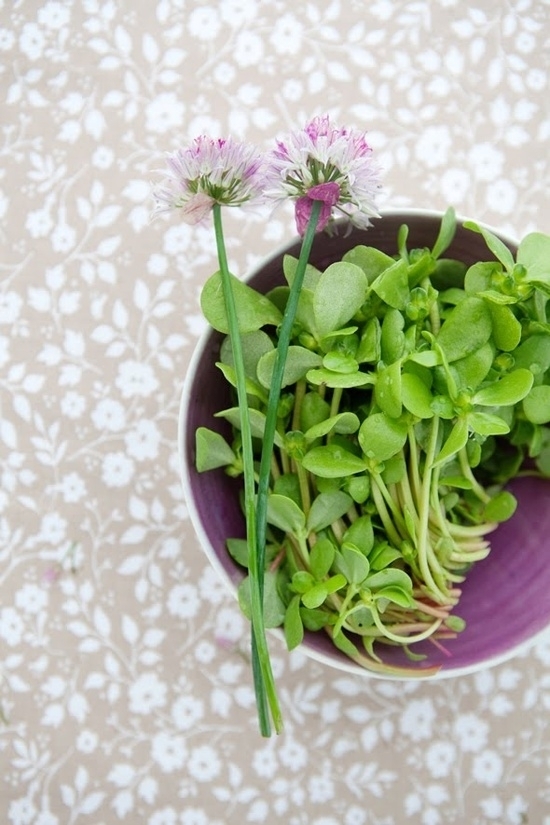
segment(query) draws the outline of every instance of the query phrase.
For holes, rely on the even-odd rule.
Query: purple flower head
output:
[[[354,225],[364,228],[370,225],[370,218],[378,216],[374,200],[380,187],[378,165],[372,160],[372,151],[363,133],[353,129],[339,128],[333,125],[328,115],[313,118],[302,130],[291,133],[286,140],[277,142],[276,148],[271,154],[271,161],[267,174],[267,193],[279,201],[289,197],[295,200],[295,213],[298,232],[303,235],[309,218],[314,199],[322,201],[321,211],[317,227],[318,231],[324,229],[336,211],[348,217]]]
[[[195,224],[206,218],[215,203],[230,206],[237,206],[260,199],[264,182],[263,173],[264,159],[255,147],[229,139],[214,139],[201,135],[187,148],[178,150],[167,157],[168,172],[163,181],[155,187],[153,194],[156,202],[155,214],[180,208],[185,222]]]

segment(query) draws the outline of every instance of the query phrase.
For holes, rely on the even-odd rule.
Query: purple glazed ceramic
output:
[[[466,629],[454,639],[445,642],[446,653],[428,641],[414,646],[414,650],[426,654],[427,658],[419,667],[439,666],[440,670],[432,678],[443,678],[469,673],[500,662],[518,653],[550,625],[550,483],[523,477],[510,486],[520,502],[516,514],[491,535],[492,550],[488,558],[474,565],[463,586],[463,594],[456,612],[466,621]],[[201,545],[211,562],[234,593],[243,573],[224,549],[227,537],[244,537],[244,522],[238,502],[240,482],[230,478],[221,469],[200,474],[195,471],[194,434],[199,425],[222,429],[213,413],[230,406],[230,388],[216,366],[222,336],[209,328],[199,341],[189,368],[182,396],[179,427],[179,445],[182,479],[191,519]],[[389,254],[396,254],[397,229],[405,222],[409,227],[409,248],[433,246],[440,225],[441,214],[416,210],[386,212],[368,231],[355,230],[329,239],[322,234],[316,237],[310,261],[321,269],[340,259],[347,250],[360,243],[375,246]],[[306,634],[302,647],[304,653],[324,663],[349,672],[374,676],[341,654],[323,632]],[[470,264],[490,257],[481,236],[463,228],[460,221],[453,243],[446,254]],[[262,265],[248,280],[257,290],[266,291],[283,282],[281,265],[284,254],[298,255],[300,243],[296,241]],[[399,648],[383,646],[382,657],[389,664],[416,668]],[[513,250],[515,243],[502,238]]]

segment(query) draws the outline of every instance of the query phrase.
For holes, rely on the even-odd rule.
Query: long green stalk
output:
[[[270,476],[270,466],[276,428],[278,407],[289,344],[301,290],[317,226],[321,205],[321,201],[313,201],[312,210],[304,236],[297,266],[280,328],[275,362],[268,399],[259,475],[256,514],[256,534],[258,565],[263,572],[265,566],[265,555],[267,520],[267,506]]]
[[[244,494],[251,602],[252,648],[252,665],[260,731],[263,736],[269,736],[271,732],[270,712],[276,732],[282,731],[282,719],[275,688],[265,630],[263,611],[263,585],[264,565],[260,565],[256,544],[256,511],[253,451],[241,338],[239,330],[236,307],[227,260],[222,224],[220,204],[215,204],[213,208],[214,226],[224,299],[233,354],[242,438],[242,455],[244,475]]]

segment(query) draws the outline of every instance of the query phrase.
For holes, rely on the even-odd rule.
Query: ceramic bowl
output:
[[[445,642],[445,652],[427,641],[413,648],[427,656],[421,667],[439,666],[435,679],[457,676],[499,663],[517,654],[536,639],[550,624],[550,483],[532,478],[514,480],[511,487],[519,502],[515,515],[491,534],[492,551],[486,559],[475,564],[467,576],[457,613],[466,620],[466,628],[456,638]],[[244,537],[244,521],[239,505],[240,482],[229,477],[221,469],[200,474],[195,471],[195,431],[200,426],[223,427],[213,413],[230,406],[230,388],[216,366],[222,336],[210,328],[200,338],[189,366],[181,399],[179,427],[179,448],[182,479],[190,517],[200,545],[210,561],[234,594],[244,573],[228,555],[225,546],[226,537]],[[354,230],[346,236],[344,232],[329,239],[323,234],[316,236],[310,261],[321,270],[340,258],[348,249],[360,243],[375,246],[389,254],[395,254],[397,230],[405,222],[409,228],[409,248],[432,247],[439,228],[442,214],[417,210],[387,211],[368,231]],[[301,648],[305,654],[328,665],[349,672],[373,676],[335,648],[323,631],[315,633],[307,632]],[[266,291],[283,282],[281,265],[284,254],[298,255],[300,243],[296,239],[262,265],[246,280],[259,291]],[[489,258],[482,236],[463,228],[460,220],[457,233],[446,255],[468,263]],[[393,665],[415,667],[398,647],[383,647],[383,659]],[[497,233],[514,250],[515,242]]]

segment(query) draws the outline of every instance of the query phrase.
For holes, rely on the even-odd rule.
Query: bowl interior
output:
[[[428,641],[413,648],[427,657],[420,667],[440,666],[439,677],[457,675],[505,660],[550,625],[550,484],[530,477],[513,481],[512,488],[519,501],[517,513],[491,536],[492,551],[486,559],[475,564],[468,575],[456,613],[466,620],[466,629],[441,649]],[[239,505],[239,482],[216,470],[200,474],[195,471],[195,431],[200,425],[223,431],[223,425],[213,418],[215,412],[230,405],[230,389],[215,365],[223,336],[210,329],[200,340],[188,373],[183,395],[180,422],[180,453],[183,481],[192,520],[201,544],[212,562],[233,590],[244,574],[224,548],[227,537],[244,537],[244,522]],[[338,260],[347,250],[360,243],[376,247],[389,254],[396,254],[397,229],[405,222],[409,227],[409,248],[433,246],[442,217],[436,213],[387,213],[367,231],[354,230],[348,235],[340,234],[328,240],[323,234],[316,237],[310,261],[321,269]],[[303,651],[322,661],[352,672],[366,673],[337,650],[323,632],[306,634]],[[453,243],[446,254],[470,264],[490,257],[482,237],[459,226]],[[298,255],[300,243],[296,242],[264,264],[248,281],[258,290],[266,291],[283,282],[281,266],[284,253]],[[384,646],[381,651],[385,661],[394,665],[412,665],[399,648]]]

